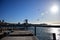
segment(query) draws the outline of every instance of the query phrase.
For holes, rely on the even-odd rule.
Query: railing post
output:
[[[35,28],[34,33],[35,31],[35,37],[36,35],[36,26],[33,28]]]
[[[28,30],[28,26],[26,24],[24,27],[25,30]]]
[[[57,34],[53,33],[53,40],[56,40],[56,35]]]

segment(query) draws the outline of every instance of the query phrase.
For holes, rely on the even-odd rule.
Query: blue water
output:
[[[55,33],[56,35],[56,40],[60,40],[60,28],[52,28],[48,27],[50,28],[44,27],[37,27],[36,30],[36,35],[39,40],[53,40],[53,37],[52,33]],[[28,30],[31,30],[34,34],[34,27],[29,27]]]

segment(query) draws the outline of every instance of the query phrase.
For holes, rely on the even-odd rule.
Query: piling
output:
[[[56,40],[56,35],[57,34],[53,33],[53,40]]]
[[[34,29],[35,35],[36,37],[36,25],[35,27],[35,31]]]

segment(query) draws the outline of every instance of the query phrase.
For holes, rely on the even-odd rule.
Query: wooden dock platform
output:
[[[33,33],[30,31],[26,31],[20,30],[22,31],[15,31],[10,33],[9,36],[33,36]]]
[[[5,37],[0,40],[36,40],[38,39],[34,36],[22,36],[18,37],[20,36],[16,37],[14,37],[8,36],[10,37]]]
[[[4,33],[0,33],[0,40],[37,40],[39,39],[35,36],[34,35],[31,31],[23,30],[21,31],[15,31],[11,32],[7,35],[5,35],[5,36],[1,38],[1,34],[5,34]],[[8,31],[7,30],[7,32],[8,32]]]

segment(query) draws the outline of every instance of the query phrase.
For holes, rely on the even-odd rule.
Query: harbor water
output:
[[[53,40],[53,33],[57,34],[56,35],[56,40],[60,40],[60,28],[47,27],[36,27],[36,36],[37,36],[39,40]],[[31,30],[34,34],[35,29],[34,31],[34,27],[29,27],[28,30]]]

